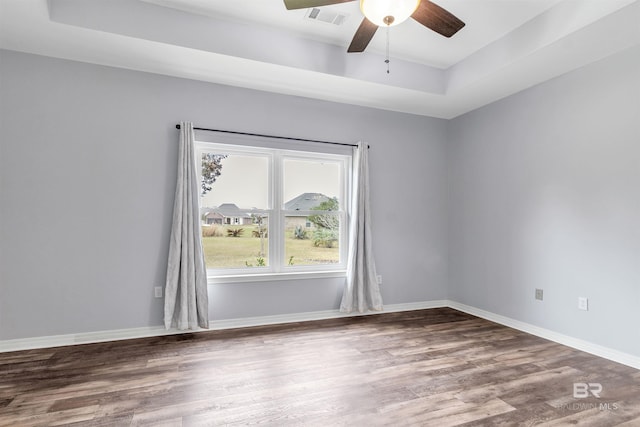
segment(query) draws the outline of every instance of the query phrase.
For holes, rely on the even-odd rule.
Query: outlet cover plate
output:
[[[588,311],[588,298],[586,297],[578,297],[578,308],[581,310]]]
[[[535,299],[538,300],[543,300],[543,290],[541,289],[536,289],[535,292]]]

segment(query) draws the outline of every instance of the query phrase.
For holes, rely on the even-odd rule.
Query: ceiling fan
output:
[[[451,37],[466,24],[446,10],[428,0],[360,0],[360,7],[365,17],[357,30],[347,51],[352,52],[363,52],[380,26],[390,27],[399,24],[410,17],[426,27],[446,37]],[[283,0],[287,10],[318,7],[354,1],[356,0]]]

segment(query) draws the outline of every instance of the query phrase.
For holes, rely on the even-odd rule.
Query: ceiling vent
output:
[[[342,25],[345,21],[348,15],[338,13],[325,7],[321,9],[319,8],[310,8],[304,18],[315,21],[319,21],[331,24],[338,25]]]

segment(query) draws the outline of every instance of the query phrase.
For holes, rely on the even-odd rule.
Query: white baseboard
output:
[[[500,324],[543,338],[619,363],[638,369],[640,369],[640,357],[606,347],[566,335],[530,324],[513,319],[480,309],[453,301],[447,301],[447,306],[454,309]]]
[[[147,327],[105,331],[100,331],[83,333],[59,335],[7,340],[0,341],[0,353],[5,352],[65,346],[70,345],[114,341],[136,338],[141,338],[182,333],[184,331],[170,330],[166,330],[161,326],[155,327]]]
[[[372,315],[395,312],[409,311],[442,307],[447,307],[448,300],[436,300],[414,303],[409,303],[385,305],[382,311],[371,311],[363,313],[354,312],[350,313],[344,313],[337,310],[318,311],[303,313],[296,313],[281,315],[219,320],[210,321],[211,329],[216,330],[268,325],[330,319]]]
[[[189,332],[204,332],[208,329],[202,329],[191,331],[183,331],[175,329],[166,330],[163,326],[148,327],[113,330],[39,337],[0,341],[0,353],[14,351],[56,347],[62,346],[103,342],[178,334]],[[372,315],[384,313],[416,310],[441,307],[448,305],[446,300],[412,303],[384,305],[384,311],[378,311],[362,313],[343,313],[338,310],[332,310],[245,318],[216,320],[210,320],[210,330],[218,330],[285,323],[290,323],[366,315]]]
[[[385,305],[383,311],[376,311],[364,313],[343,313],[338,310],[332,310],[232,319],[210,320],[210,330],[219,330],[257,326],[330,319],[435,308],[448,307],[482,318],[528,333],[635,368],[640,370],[640,357],[632,355],[572,337],[470,306],[449,300],[435,300],[422,302]],[[148,327],[40,337],[0,341],[0,352],[5,352],[91,343],[160,336],[178,334],[187,332],[174,329],[167,330],[162,326]],[[200,329],[192,332],[200,332],[208,330]]]

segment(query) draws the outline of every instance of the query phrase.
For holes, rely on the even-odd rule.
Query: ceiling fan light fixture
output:
[[[378,26],[394,26],[404,21],[410,17],[419,5],[421,0],[360,0],[360,9],[367,19]]]

